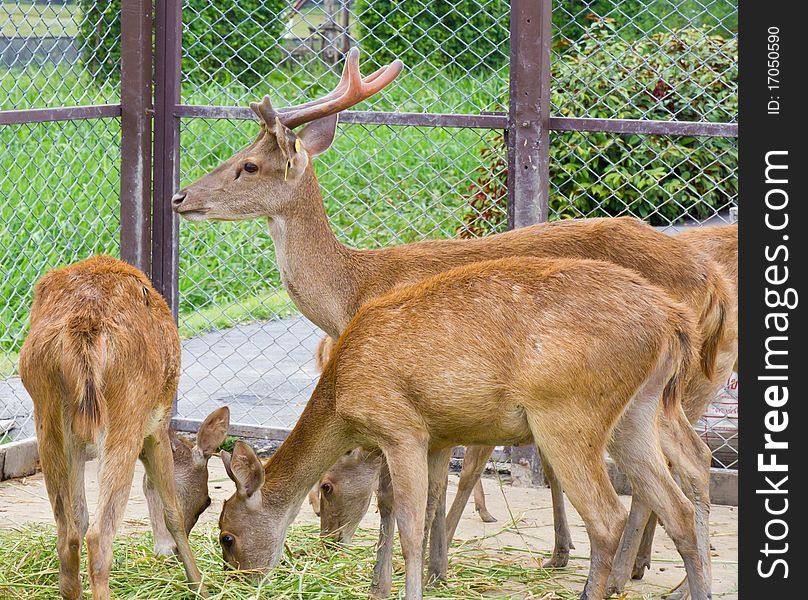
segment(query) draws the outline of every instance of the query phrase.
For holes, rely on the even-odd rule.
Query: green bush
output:
[[[737,29],[738,0],[717,0],[707,3],[702,0],[554,0],[553,5],[553,23],[557,30],[557,35],[570,40],[577,40],[587,29],[591,22],[607,18],[615,19],[621,23],[619,33],[622,38],[633,40],[651,33],[687,27],[706,27],[713,33],[726,35],[731,31]]]
[[[608,23],[601,22],[560,60],[553,64],[552,102],[561,116],[726,122],[737,116],[737,41],[709,35],[703,30],[691,29],[655,34],[630,43],[617,36]],[[559,132],[551,134],[550,189],[550,214],[562,218],[632,214],[661,226],[688,216],[706,218],[737,194],[737,147],[734,139],[598,133]],[[503,135],[497,131],[489,137],[491,147],[484,149],[487,165],[480,168],[468,199],[470,209],[460,230],[461,235],[482,235],[503,230],[507,196],[507,165]]]
[[[355,10],[359,23],[361,44],[371,60],[380,65],[398,57],[411,66],[427,63],[434,67],[457,65],[467,70],[482,68],[495,69],[508,62],[509,3],[503,0],[437,0],[430,2],[399,2],[395,0],[357,0]]]
[[[291,4],[285,0],[186,0],[183,4],[183,78],[197,83],[216,82],[226,84],[235,81],[250,86],[262,80],[265,75],[275,69],[280,55],[280,40],[285,27],[285,15]],[[106,3],[95,0],[81,0],[82,22],[79,34],[83,57],[89,71],[101,82],[111,77],[118,78],[120,74],[120,0],[112,0]]]

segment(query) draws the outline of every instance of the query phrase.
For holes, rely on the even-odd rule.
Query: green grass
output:
[[[297,312],[285,292],[275,292],[268,294],[244,298],[237,301],[221,304],[214,304],[192,313],[183,316],[179,327],[181,338],[186,339],[211,331],[230,328],[243,323],[258,320],[269,320],[289,316]]]
[[[216,528],[209,525],[197,528],[190,538],[198,565],[205,578],[211,600],[249,600],[261,598],[296,599],[342,599],[367,597],[372,575],[375,533],[367,530],[357,532],[357,544],[333,551],[323,546],[313,526],[292,526],[286,541],[287,551],[285,557],[269,578],[260,583],[251,582],[237,575],[223,573]],[[483,550],[470,543],[450,553],[448,586],[426,591],[426,596],[434,598],[517,598],[572,599],[578,596],[554,580],[555,573],[537,568],[526,553],[512,550]],[[55,527],[39,525],[18,530],[0,531],[0,544],[3,566],[0,570],[0,598],[11,600],[34,600],[55,598],[58,594],[58,565],[55,548]],[[150,534],[120,535],[116,539],[110,585],[113,597],[124,599],[194,598],[185,585],[182,570],[176,561],[166,561],[153,557]],[[394,559],[394,596],[403,591],[403,561],[397,544]],[[86,558],[81,567],[86,573]]]
[[[0,352],[0,377],[8,377],[13,376],[16,372],[18,360],[18,354],[15,352],[7,352],[9,353]]]
[[[0,35],[11,37],[18,36],[22,37],[31,36],[73,36],[77,33],[78,25],[78,6],[74,4],[66,5],[46,5],[42,4],[2,2],[0,6]]]

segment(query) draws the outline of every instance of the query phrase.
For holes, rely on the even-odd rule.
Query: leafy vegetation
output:
[[[350,245],[370,247],[452,235],[465,229],[484,234],[504,228],[506,166],[500,132],[488,139],[478,130],[349,125],[341,126],[333,148],[316,160],[327,213],[339,238]],[[103,252],[117,255],[119,151],[120,133],[117,120],[98,120],[0,127],[0,299],[0,356],[6,356],[4,372],[24,337],[34,281],[50,268]],[[565,49],[554,65],[554,114],[729,121],[737,113],[735,41],[693,30],[658,34],[629,43],[615,33],[614,25],[602,20],[574,46]],[[587,134],[560,132],[552,134],[552,212],[559,217],[632,212],[658,222],[707,213],[737,194],[736,151],[733,140]],[[262,221],[235,223],[180,224],[180,325],[186,337],[252,319],[276,318],[295,311],[282,292],[271,240]],[[475,113],[482,109],[503,109],[507,93],[507,66],[494,73],[435,73],[427,85],[406,73],[382,95],[356,108],[386,111]],[[183,82],[183,102],[203,105],[213,98],[243,105],[269,89],[278,106],[324,94],[337,78],[322,65],[293,72],[273,68],[258,86],[237,81]],[[0,89],[12,90],[0,106],[34,106],[46,96],[52,106],[64,103],[79,88],[85,99],[114,97],[115,84],[89,82],[84,69],[63,66],[0,74]],[[257,134],[256,123],[194,119],[182,121],[182,183],[188,183],[210,170]],[[485,214],[484,222],[463,215],[470,207],[463,193],[470,193],[473,212]]]
[[[22,37],[51,35],[58,36],[72,36],[77,33],[76,4],[35,4],[31,2],[7,2],[0,2],[0,35],[8,37],[18,36]]]
[[[552,103],[561,116],[586,116],[596,118],[636,118],[726,122],[734,119],[738,112],[737,81],[737,42],[694,29],[655,34],[630,43],[614,33],[614,26],[605,21],[594,25],[572,50],[553,64],[554,81]],[[737,147],[734,139],[568,132],[556,132],[551,135],[551,214],[556,218],[635,215],[657,225],[667,225],[687,216],[705,219],[737,197]],[[489,136],[489,146],[481,151],[487,163],[479,170],[469,198],[469,208],[461,234],[483,235],[504,230],[507,198],[507,167],[503,136],[496,131]]]
[[[264,74],[274,69],[280,56],[278,41],[285,28],[284,14],[289,8],[289,2],[285,0],[189,0],[183,3],[184,26],[182,40],[184,49],[182,66],[185,78],[198,83],[213,81],[224,83],[236,80],[246,85],[253,85],[259,82]],[[85,65],[99,83],[119,76],[121,0],[102,2],[95,0],[80,0],[82,18],[79,37]]]

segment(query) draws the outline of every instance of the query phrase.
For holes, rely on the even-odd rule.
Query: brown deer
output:
[[[229,408],[220,407],[209,414],[200,426],[196,438],[193,444],[169,429],[169,438],[173,457],[175,484],[184,519],[185,533],[189,534],[201,515],[211,504],[208,488],[208,461],[225,439],[229,425]],[[177,547],[171,532],[167,529],[164,517],[164,508],[158,490],[144,473],[143,482],[143,490],[146,498],[153,535],[155,555],[170,556],[177,554]]]
[[[79,568],[81,546],[86,534],[89,574],[93,599],[108,599],[113,538],[121,522],[134,475],[135,462],[139,456],[163,504],[163,517],[192,588],[205,592],[187,538],[184,513],[176,492],[169,426],[180,369],[180,345],[178,331],[166,303],[142,272],[112,257],[98,256],[64,268],[52,270],[37,282],[31,314],[30,331],[20,352],[20,375],[33,401],[40,460],[57,527],[57,549],[60,567],[59,585],[62,598],[76,599],[82,596]],[[84,463],[96,451],[99,458],[99,501],[94,522],[89,528],[84,489]]]
[[[339,459],[322,477],[309,493],[309,502],[316,515],[320,517],[321,533],[325,538],[343,544],[349,544],[361,520],[367,511],[371,500],[372,492],[378,483],[380,470],[382,466],[382,456],[377,452],[366,452],[359,448],[355,448]],[[496,522],[487,509],[481,481],[469,482],[468,473],[476,472],[474,468],[463,471],[458,486],[460,493],[467,484],[473,488],[476,511],[484,522]],[[332,353],[336,342],[330,337],[325,335],[320,341],[315,352],[315,365],[318,372],[322,372]],[[453,503],[452,510],[456,509]]]
[[[591,545],[590,573],[581,598],[601,598],[627,515],[608,479],[603,454],[606,448],[631,479],[635,495],[657,511],[684,559],[694,599],[710,598],[707,570],[709,546],[696,532],[695,508],[674,482],[661,449],[672,463],[674,471],[688,483],[703,481],[705,466],[688,459],[700,441],[688,423],[678,401],[692,362],[697,362],[700,344],[692,312],[635,273],[612,264],[582,260],[552,260],[521,257],[463,266],[365,303],[345,329],[299,421],[278,451],[263,465],[248,445],[237,442],[232,457],[222,454],[226,468],[238,491],[225,502],[220,519],[220,543],[228,566],[263,573],[279,563],[287,530],[314,481],[345,452],[357,446],[383,451],[392,481],[406,572],[406,598],[422,598],[422,545],[429,487],[436,478],[445,482],[444,462],[435,456],[456,444],[540,444],[572,502],[585,522]]]
[[[688,245],[631,218],[574,220],[538,225],[474,240],[436,240],[374,250],[349,249],[338,241],[330,228],[311,158],[326,150],[333,141],[338,112],[377,92],[399,72],[400,62],[382,69],[363,80],[359,72],[357,51],[349,52],[343,77],[336,90],[319,101],[275,111],[268,98],[250,105],[262,124],[257,140],[205,176],[178,192],[172,199],[173,209],[188,220],[237,220],[266,217],[275,246],[282,281],[301,312],[332,337],[336,339],[363,304],[399,286],[415,282],[459,265],[512,256],[589,258],[611,262],[636,271],[692,309],[697,316],[703,344],[700,363],[689,376],[719,386],[726,376],[723,357],[736,353],[736,325],[730,309],[726,282],[713,262],[692,252]],[[558,539],[552,563],[566,564],[570,542]],[[438,577],[445,572],[445,556],[439,556],[429,570]],[[393,522],[385,502],[379,505],[383,529]],[[438,534],[444,526],[441,502],[437,502],[435,527]],[[699,497],[700,519],[709,513],[709,496]],[[383,596],[391,581],[385,574],[374,591]],[[445,555],[445,545],[438,543],[433,546]],[[556,501],[554,511],[563,511],[563,504]],[[291,128],[307,122],[297,134]],[[560,488],[554,490],[554,498],[562,498]],[[685,404],[702,400],[685,398]],[[389,481],[382,470],[381,483]],[[703,448],[698,459],[705,460]],[[379,572],[390,572],[390,565]]]
[[[687,241],[695,250],[712,259],[720,266],[730,286],[734,312],[737,312],[738,280],[738,224],[690,228],[676,235],[678,239]],[[651,564],[651,552],[657,520],[655,515],[650,515],[644,527],[640,522],[632,529],[628,528],[609,580],[608,592],[620,593],[630,577],[634,579],[642,579],[645,571]],[[674,599],[686,597],[687,587],[685,579],[669,597]],[[697,404],[686,413],[691,423],[695,423],[703,413]],[[712,388],[703,388],[696,394],[709,402],[712,398]],[[739,373],[738,358],[736,353],[733,370]],[[447,519],[447,530],[452,531],[451,514]],[[570,535],[565,521],[556,525],[567,530],[566,535]],[[642,539],[637,540],[640,531],[642,531]],[[635,561],[632,569],[631,560]],[[337,522],[336,526],[343,525]]]

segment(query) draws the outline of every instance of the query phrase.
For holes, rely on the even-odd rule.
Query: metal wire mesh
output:
[[[120,27],[117,10],[109,9],[110,2],[96,2],[92,0],[57,1],[2,1],[0,8],[0,109],[17,109],[116,103],[120,97],[117,81],[120,73]]]
[[[17,375],[17,355],[26,335],[34,283],[49,269],[71,263],[98,253],[118,255],[119,225],[119,194],[120,126],[118,120],[89,120],[4,126],[0,127],[0,273],[2,296],[0,303],[0,438],[10,441],[33,436],[32,407]]]
[[[187,0],[183,3],[182,100],[183,104],[243,105],[268,93],[277,107],[318,97],[336,83],[343,54],[351,45],[363,48],[363,73],[400,56],[408,68],[392,86],[354,110],[474,114],[505,111],[508,104],[508,3],[504,0],[455,0],[451,2],[352,0],[283,1],[279,0]],[[184,356],[178,416],[199,420],[215,405],[230,404],[234,422],[286,428],[296,420],[316,378],[311,354],[321,333],[298,314],[280,283],[273,245],[263,223],[180,225],[180,319]],[[737,5],[735,0],[560,0],[553,3],[552,112],[554,116],[731,122],[737,118]],[[488,234],[506,228],[507,184],[506,146],[501,131],[341,124],[334,147],[318,159],[317,169],[331,226],[344,244],[373,247],[430,238]],[[30,432],[25,401],[14,375],[15,353],[23,337],[32,282],[51,266],[80,259],[95,251],[117,252],[118,122],[113,120],[1,127],[2,204],[0,256],[4,299],[0,417],[24,415],[12,438]],[[665,228],[727,219],[727,209],[737,205],[737,144],[730,138],[551,132],[550,218],[633,214]],[[69,1],[0,3],[0,110],[117,102],[120,53],[118,2]],[[253,122],[184,118],[181,132],[183,184],[201,176],[250,140],[258,130]],[[731,428],[715,405],[700,426],[708,440],[719,436],[717,465],[737,465]]]
[[[322,333],[300,316],[284,291],[265,222],[181,224],[180,326],[185,342],[184,370],[178,409],[180,418],[203,418],[213,407],[227,403],[236,422],[279,428],[291,427],[308,398],[316,378],[312,355]],[[375,247],[427,238],[452,237],[464,223],[465,199],[455,191],[470,184],[469,175],[484,161],[478,151],[485,143],[483,130],[350,125],[342,125],[330,151],[317,159],[317,170],[331,224],[341,242],[358,247]],[[248,141],[259,129],[252,123],[193,119],[183,121],[182,181],[191,181]],[[466,164],[466,168],[447,174],[457,163]]]
[[[120,124],[118,119],[0,125],[0,370],[0,443],[33,436],[32,405],[17,375],[17,357],[26,333],[34,283],[48,270],[101,252],[119,255],[119,196]],[[107,2],[69,1],[7,1],[0,3],[0,111],[109,103],[118,102],[120,26],[109,26],[118,18]],[[92,35],[103,30],[106,36]]]
[[[737,116],[737,0],[631,0],[618,2],[610,0],[562,0],[553,3],[553,75],[558,81],[553,94],[553,114],[581,117],[661,119],[687,121],[734,122]]]

